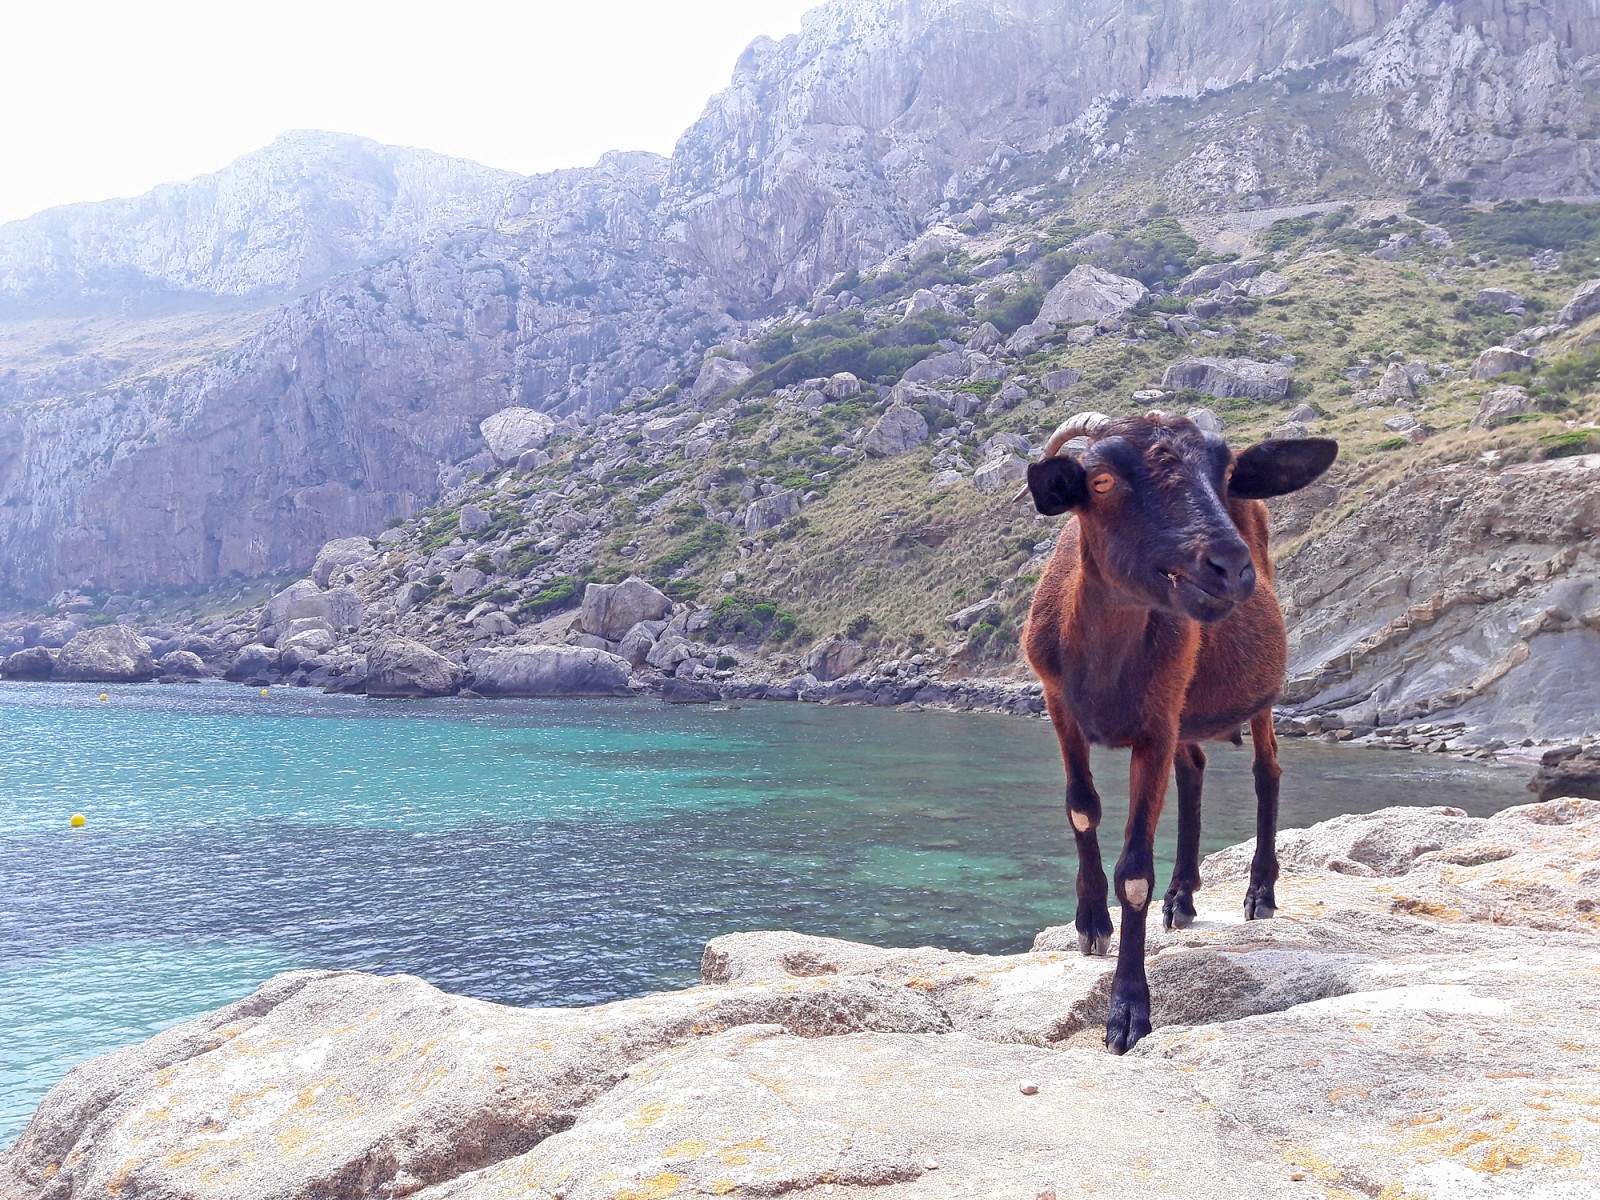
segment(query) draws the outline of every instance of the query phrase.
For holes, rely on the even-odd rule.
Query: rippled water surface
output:
[[[704,940],[737,929],[786,928],[893,944],[1013,953],[1043,927],[1072,919],[1072,863],[1056,742],[1046,722],[1005,717],[754,703],[732,711],[628,701],[393,702],[218,686],[112,688],[102,703],[98,685],[0,684],[0,1145],[15,1135],[42,1094],[70,1065],[241,996],[277,970],[307,966],[413,973],[445,989],[513,1004],[586,1004],[694,982]],[[1480,815],[1527,799],[1520,774],[1422,756],[1287,743],[1281,823],[1286,827],[1391,804],[1454,804]],[[1248,751],[1222,746],[1210,754],[1204,848],[1209,851],[1254,835]],[[1104,752],[1095,761],[1110,830],[1120,829],[1127,755]],[[1167,813],[1159,871],[1169,871],[1175,812]]]

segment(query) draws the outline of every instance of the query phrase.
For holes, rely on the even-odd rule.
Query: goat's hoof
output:
[[[1168,930],[1187,928],[1193,923],[1197,916],[1191,893],[1169,889],[1163,901],[1163,927]]]
[[[1100,933],[1092,936],[1087,933],[1080,931],[1078,935],[1078,942],[1081,953],[1087,956],[1106,956],[1109,952],[1111,933]]]
[[[1263,920],[1273,918],[1277,911],[1274,892],[1271,885],[1255,885],[1248,888],[1244,904],[1245,920]]]
[[[1114,985],[1106,1031],[1106,1046],[1110,1052],[1120,1056],[1132,1048],[1151,1031],[1148,990],[1142,979],[1135,985]]]

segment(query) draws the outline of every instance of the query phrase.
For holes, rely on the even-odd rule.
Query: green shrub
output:
[[[558,576],[540,591],[530,596],[519,605],[518,612],[526,616],[540,618],[576,605],[581,597],[583,582],[571,576]]]

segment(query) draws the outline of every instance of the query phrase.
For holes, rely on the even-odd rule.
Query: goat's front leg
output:
[[[1273,725],[1272,710],[1268,708],[1251,719],[1251,735],[1254,758],[1253,771],[1257,803],[1257,839],[1244,906],[1247,921],[1274,917],[1276,911],[1275,886],[1279,871],[1275,845],[1278,818],[1280,767],[1277,758],[1277,741]]]
[[[1046,690],[1046,707],[1057,733],[1067,777],[1066,805],[1078,852],[1076,926],[1080,951],[1086,955],[1107,955],[1113,929],[1107,900],[1108,882],[1104,873],[1097,832],[1102,813],[1101,802],[1092,779],[1088,742],[1061,696]]]
[[[1203,777],[1207,758],[1198,742],[1184,742],[1177,747],[1174,762],[1179,810],[1178,843],[1174,873],[1163,903],[1163,924],[1166,929],[1187,928],[1197,918],[1193,895],[1200,888],[1199,855]]]
[[[1144,965],[1147,913],[1155,882],[1153,839],[1165,798],[1168,776],[1173,770],[1175,739],[1171,733],[1134,743],[1131,753],[1130,810],[1123,851],[1116,865],[1114,879],[1122,914],[1118,959],[1114,975],[1106,1036],[1106,1045],[1114,1054],[1123,1054],[1151,1031],[1149,994]]]

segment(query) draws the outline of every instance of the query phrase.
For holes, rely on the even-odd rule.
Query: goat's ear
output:
[[[1029,465],[1027,471],[1027,484],[1037,510],[1044,515],[1058,515],[1083,504],[1087,498],[1086,477],[1082,466],[1071,457],[1057,456]]]
[[[1293,492],[1306,486],[1322,474],[1333,463],[1338,451],[1337,441],[1322,438],[1269,439],[1251,447],[1237,455],[1228,488],[1230,496],[1241,499],[1263,499]]]

